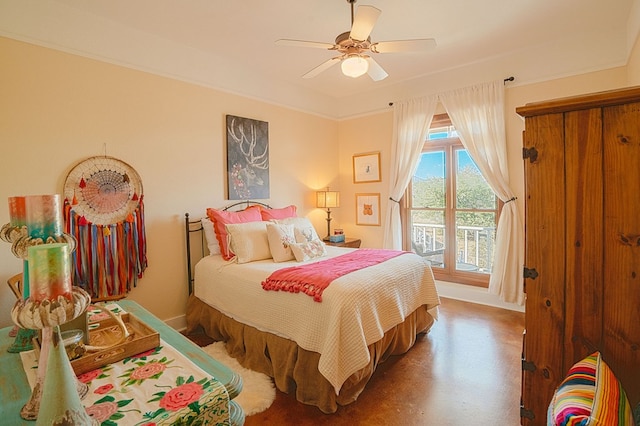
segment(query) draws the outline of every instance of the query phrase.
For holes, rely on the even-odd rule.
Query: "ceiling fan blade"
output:
[[[367,73],[374,81],[379,81],[385,79],[389,74],[371,57],[367,56],[366,59],[369,64],[369,67]]]
[[[322,72],[326,70],[332,66],[340,62],[340,57],[334,57],[324,62],[303,75],[303,78],[312,78],[316,76]]]
[[[362,41],[367,40],[377,20],[381,13],[381,10],[371,6],[363,5],[358,7],[355,15],[350,34],[350,36],[353,40]]]
[[[275,44],[283,46],[304,47],[317,48],[330,50],[335,48],[335,44],[321,42],[307,41],[287,39],[280,39],[275,42]]]
[[[428,39],[401,40],[397,41],[384,41],[371,44],[371,51],[378,53],[410,52],[425,51],[431,50],[436,47],[436,43],[435,39],[432,38]]]

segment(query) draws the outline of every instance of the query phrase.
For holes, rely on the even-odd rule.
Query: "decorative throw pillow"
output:
[[[218,242],[215,234],[213,222],[207,217],[202,217],[201,222],[205,236],[205,238],[210,255],[215,255],[220,254],[220,246]]]
[[[294,233],[297,243],[307,242],[320,239],[315,229],[311,223],[307,218],[297,217],[275,220],[276,223],[283,224],[290,224],[294,225]]]
[[[309,260],[321,257],[327,254],[325,245],[320,239],[316,239],[311,241],[299,243],[295,243],[291,245],[291,248],[295,257],[296,261],[300,262]]]
[[[261,209],[262,220],[267,221],[276,219],[282,219],[296,217],[296,212],[297,208],[294,204],[286,207],[278,209]]]
[[[267,235],[271,254],[275,262],[282,262],[294,259],[294,255],[291,248],[291,244],[295,243],[294,226],[290,224],[279,224],[266,222]]]
[[[548,425],[617,426],[633,426],[634,422],[630,404],[625,392],[613,372],[604,361],[599,352],[595,352],[572,366],[567,375],[556,391],[548,409]]]
[[[229,251],[227,240],[227,232],[225,226],[227,224],[243,223],[262,220],[260,212],[260,207],[256,205],[257,206],[251,206],[244,210],[237,212],[231,212],[219,210],[211,208],[207,208],[207,215],[214,224],[214,229],[223,259],[228,260],[233,257],[233,252]]]
[[[267,236],[266,222],[260,221],[234,224],[227,224],[226,227],[229,238],[229,244],[231,251],[235,254],[238,263],[246,263],[259,260],[269,259],[272,257]]]

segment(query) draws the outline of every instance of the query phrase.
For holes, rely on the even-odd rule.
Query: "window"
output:
[[[462,144],[448,117],[445,113],[435,117],[417,167],[406,193],[404,206],[405,248],[412,250],[430,261],[437,279],[487,287],[492,266],[496,225],[499,209],[498,200]]]

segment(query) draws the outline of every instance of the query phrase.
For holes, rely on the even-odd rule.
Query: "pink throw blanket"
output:
[[[281,269],[272,273],[262,284],[264,290],[286,291],[294,293],[303,292],[318,302],[322,302],[322,294],[332,281],[351,272],[374,265],[408,252],[382,249],[360,249],[350,253],[313,263]]]

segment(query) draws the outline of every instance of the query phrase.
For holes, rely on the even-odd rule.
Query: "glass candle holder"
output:
[[[26,196],[25,201],[26,221],[27,231],[30,237],[34,239],[41,238],[44,242],[50,237],[54,238],[59,237],[62,233],[63,222],[62,217],[61,198],[59,194],[45,195]]]
[[[30,298],[35,301],[42,302],[46,300],[57,300],[60,295],[69,300],[72,300],[72,284],[71,267],[69,247],[66,243],[53,243],[31,246],[28,250],[28,266],[29,276]]]
[[[76,329],[72,329],[70,330],[62,331],[61,335],[67,356],[68,356],[69,360],[73,360],[78,358],[85,354],[84,339],[84,331]]]

